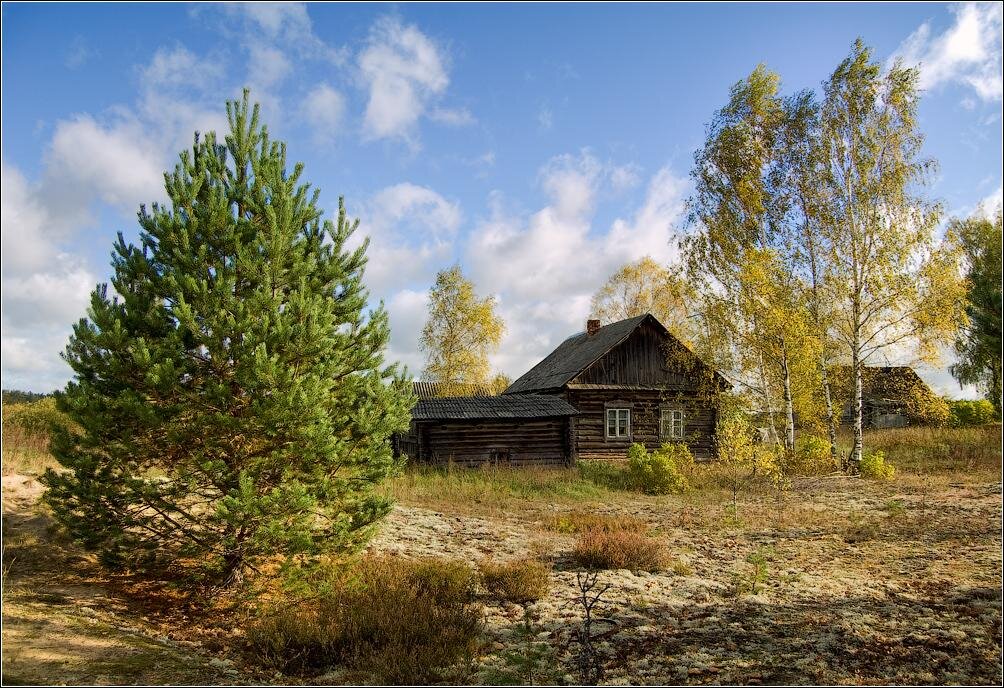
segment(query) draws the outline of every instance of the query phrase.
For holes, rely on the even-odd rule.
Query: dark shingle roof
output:
[[[412,419],[417,420],[468,420],[491,419],[519,419],[567,416],[577,414],[576,409],[562,399],[557,397],[527,394],[486,397],[448,397],[419,400],[412,410]]]
[[[582,332],[573,335],[560,344],[552,353],[514,382],[505,390],[504,394],[511,394],[560,388],[615,346],[627,338],[646,317],[653,317],[647,314],[612,323],[602,327],[592,335]]]
[[[424,381],[412,381],[413,393],[420,399],[426,399],[453,396],[488,397],[497,395],[499,390],[487,383],[448,383]]]

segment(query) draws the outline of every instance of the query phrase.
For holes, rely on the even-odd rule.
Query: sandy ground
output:
[[[834,481],[805,480],[790,498],[789,516],[778,527],[749,532],[732,530],[708,520],[692,524],[686,514],[691,507],[673,498],[622,500],[615,504],[594,505],[593,509],[636,516],[648,521],[670,551],[674,563],[666,573],[611,571],[601,573],[600,583],[611,585],[595,611],[612,622],[596,630],[613,632],[598,645],[605,658],[605,684],[714,683],[913,683],[999,684],[1001,680],[1001,484],[883,485],[840,477]],[[575,537],[549,533],[533,520],[480,518],[399,505],[371,548],[411,556],[453,556],[468,560],[549,553],[554,565],[551,593],[536,605],[538,639],[555,649],[556,678],[573,681],[576,645],[571,636],[581,623],[581,609],[573,602],[577,579],[567,558]],[[489,607],[489,649],[482,666],[501,665],[502,650],[513,648],[522,613],[516,608]],[[749,589],[753,566],[746,559],[755,550],[768,556],[767,572],[754,595]]]
[[[484,557],[503,559],[533,554],[552,561],[551,593],[533,607],[535,642],[548,651],[534,680],[574,681],[577,646],[572,636],[581,623],[581,609],[574,601],[576,573],[568,556],[576,538],[546,529],[546,516],[568,509],[627,514],[646,520],[671,555],[671,564],[665,572],[604,571],[600,583],[611,585],[596,608],[605,636],[596,642],[604,665],[603,684],[722,683],[913,683],[1000,684],[1001,678],[1001,487],[999,482],[899,481],[885,485],[850,479],[799,481],[778,523],[737,529],[722,521],[720,504],[704,504],[673,497],[643,498],[628,495],[606,504],[539,504],[498,517],[478,516],[457,505],[447,511],[407,503],[396,507],[369,549],[408,557],[445,556],[475,562]],[[238,683],[293,680],[254,672],[226,649],[239,641],[239,629],[216,629],[217,641],[192,640],[181,611],[144,608],[88,556],[60,538],[38,501],[42,487],[29,476],[3,476],[4,544],[3,683]],[[476,670],[486,672],[504,665],[503,655],[525,643],[519,636],[521,609],[488,604],[486,649]],[[753,594],[748,554],[759,551],[768,559],[766,574]],[[318,678],[319,682],[337,680],[337,673]]]
[[[3,499],[3,595],[2,668],[4,685],[29,684],[219,684],[247,682],[227,659],[206,654],[190,644],[170,638],[171,628],[150,619],[106,579],[94,560],[57,536],[51,519],[37,503],[44,488],[31,476],[7,475],[2,477]]]

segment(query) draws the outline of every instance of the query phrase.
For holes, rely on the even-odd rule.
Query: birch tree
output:
[[[716,364],[732,372],[733,377],[764,406],[774,437],[778,437],[774,420],[780,406],[784,424],[783,443],[788,450],[794,447],[795,385],[794,372],[809,370],[802,358],[815,355],[814,328],[806,327],[810,320],[794,249],[795,237],[800,226],[790,188],[789,157],[785,151],[787,129],[806,129],[803,119],[812,114],[811,97],[803,92],[786,100],[779,96],[780,78],[761,65],[732,88],[729,103],[714,115],[704,147],[696,153],[693,176],[696,189],[689,203],[691,221],[698,229],[684,242],[689,274],[700,294],[705,331],[720,342]]]
[[[819,182],[825,193],[826,212],[822,214],[821,235],[826,255],[826,278],[832,301],[830,328],[851,364],[854,389],[852,402],[854,443],[850,459],[855,466],[862,456],[862,370],[869,362],[911,355],[930,361],[937,360],[939,347],[949,343],[962,319],[961,292],[956,253],[934,239],[941,208],[919,194],[936,163],[921,156],[923,137],[917,128],[918,71],[897,64],[887,71],[870,59],[870,51],[859,39],[825,84],[820,124],[822,171]]]
[[[492,296],[478,297],[474,283],[465,277],[459,264],[438,273],[435,284],[430,291],[429,316],[421,334],[420,347],[428,359],[422,376],[427,380],[449,384],[489,383],[491,374],[489,355],[498,349],[505,330],[503,320],[495,313],[496,299]]]
[[[592,298],[591,310],[592,316],[606,323],[651,313],[671,332],[689,346],[694,338],[692,320],[693,294],[687,282],[680,273],[680,269],[661,265],[646,255],[638,261],[626,264],[611,276]]]

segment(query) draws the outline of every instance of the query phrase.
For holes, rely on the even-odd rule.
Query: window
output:
[[[608,408],[606,412],[606,434],[607,438],[630,438],[630,409],[624,408]]]
[[[660,425],[660,435],[663,438],[676,439],[684,439],[684,413],[682,410],[668,409],[661,410]]]

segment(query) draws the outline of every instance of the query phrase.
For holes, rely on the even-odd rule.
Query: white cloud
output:
[[[1002,4],[994,3],[969,3],[952,7],[955,23],[941,35],[932,35],[931,24],[925,22],[901,44],[892,59],[901,58],[906,65],[920,65],[920,88],[932,89],[946,83],[960,83],[968,85],[984,101],[1000,101],[1002,96]]]
[[[492,196],[490,217],[479,224],[468,239],[464,261],[480,291],[499,295],[500,309],[509,329],[494,363],[511,375],[522,374],[567,336],[582,329],[587,316],[592,295],[619,266],[648,254],[663,262],[673,260],[677,254],[671,244],[673,223],[681,216],[688,183],[665,167],[650,179],[645,200],[629,220],[617,218],[606,231],[595,231],[593,215],[597,198],[614,184],[617,167],[600,162],[586,150],[577,156],[556,156],[541,169],[540,183],[550,199],[548,205],[526,217],[506,215],[500,194]]]
[[[428,291],[405,289],[394,293],[385,303],[390,320],[391,336],[387,359],[401,362],[407,366],[411,375],[418,376],[424,364],[424,358],[417,345],[420,332],[424,326],[428,311]]]
[[[630,189],[638,185],[641,180],[640,175],[640,171],[637,165],[629,164],[630,165],[617,166],[612,169],[610,173],[611,184],[614,190],[619,192]]]
[[[630,222],[622,219],[615,220],[606,240],[606,250],[611,255],[623,254],[623,262],[635,260],[640,247],[646,247],[647,251],[642,255],[649,255],[658,261],[665,263],[675,262],[680,256],[671,225],[683,216],[686,197],[689,191],[689,181],[684,177],[678,177],[667,167],[663,167],[650,180],[644,204],[638,209]]]
[[[1004,202],[1004,195],[1002,195],[1002,186],[998,185],[997,190],[983,199],[978,203],[976,208],[975,213],[980,216],[991,220],[996,214],[996,212],[1002,208],[1002,202]]]
[[[542,106],[538,112],[537,119],[540,129],[549,130],[553,127],[553,114],[550,108],[546,106]]]
[[[365,134],[371,138],[401,138],[412,142],[414,127],[434,99],[444,93],[449,83],[445,53],[434,42],[413,25],[403,25],[396,17],[385,17],[377,21],[371,29],[366,48],[358,56],[359,72],[369,95],[364,120]]]
[[[44,195],[51,219],[60,230],[69,231],[91,223],[95,201],[101,201],[125,213],[136,211],[140,202],[163,197],[163,151],[151,138],[148,131],[135,119],[120,120],[104,126],[90,116],[82,115],[58,122],[45,155]]]
[[[178,45],[172,48],[159,48],[149,63],[139,69],[142,84],[147,90],[162,89],[176,89],[182,87],[187,90],[193,87],[212,88],[223,79],[225,72],[223,65],[219,62],[200,58],[183,46]]]
[[[305,4],[292,2],[248,2],[246,3],[228,3],[221,6],[229,19],[243,20],[245,24],[241,29],[249,41],[266,41],[278,46],[294,51],[303,56],[326,60],[336,65],[343,65],[347,56],[347,50],[329,45],[316,35]]]
[[[0,253],[0,271],[2,275],[2,323],[0,341],[2,352],[2,376],[5,387],[49,391],[62,385],[69,374],[69,367],[58,356],[65,345],[73,322],[84,315],[90,292],[97,280],[82,261],[61,251],[58,242],[59,237],[48,211],[18,169],[2,161],[0,165],[0,182],[4,190],[0,203],[0,226],[2,233]]]
[[[462,220],[462,213],[459,205],[446,199],[432,189],[409,183],[401,183],[378,191],[363,207],[358,239],[367,236],[371,238],[368,254],[369,260],[365,282],[378,297],[418,283],[431,282],[431,275],[452,259],[453,243]]]
[[[65,57],[64,64],[70,69],[77,69],[84,65],[94,54],[92,50],[87,45],[83,37],[78,35],[70,43]]]
[[[345,99],[341,93],[326,83],[321,83],[314,87],[307,95],[304,100],[303,107],[304,116],[311,127],[315,141],[326,143],[333,141],[342,123],[345,111]]]
[[[282,51],[270,45],[252,44],[249,49],[248,81],[252,84],[258,84],[260,89],[265,90],[281,83],[289,74],[292,68],[290,61]]]

